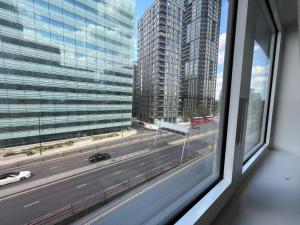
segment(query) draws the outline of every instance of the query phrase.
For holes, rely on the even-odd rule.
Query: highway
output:
[[[108,148],[106,148],[103,150],[88,152],[67,157],[58,158],[57,160],[52,160],[43,162],[38,164],[25,166],[21,168],[17,168],[11,169],[8,171],[17,170],[15,171],[24,170],[30,170],[33,174],[32,178],[22,182],[16,183],[11,184],[0,187],[0,191],[8,188],[14,186],[19,185],[50,176],[61,173],[71,170],[90,165],[92,164],[88,160],[89,156],[97,152],[106,152],[112,154],[117,157],[140,151],[153,147],[154,137],[152,138],[148,138],[145,140],[138,140],[133,144],[129,142],[119,146]],[[168,142],[182,138],[182,137],[172,134],[167,136],[165,135],[161,137],[157,138],[157,143]],[[0,172],[2,174],[8,170],[4,170]],[[91,150],[95,150],[92,147]]]
[[[96,149],[100,149],[120,145],[129,144],[133,142],[131,141],[142,141],[150,137],[154,137],[156,132],[152,130],[150,130],[146,128],[139,128],[138,133],[130,136],[119,139],[107,141],[99,143],[96,142],[87,146],[85,146],[77,147],[76,150],[72,151],[66,151],[59,155],[55,154],[51,156],[47,156],[47,157],[42,159],[44,160],[42,161],[49,161],[74,155],[80,153],[86,153]],[[0,167],[0,171],[2,172],[8,169],[12,169],[13,167],[17,168],[21,166],[22,167],[33,164],[40,163],[42,160],[41,158],[34,158],[28,157],[26,161],[22,161],[19,166],[17,163],[13,163],[9,165],[1,165]]]
[[[182,144],[177,146],[171,146],[166,149],[148,154],[143,156],[125,161],[106,167],[78,176],[25,193],[6,199],[0,200],[0,218],[1,224],[10,225],[10,224],[14,225],[25,224],[34,219],[39,217],[98,192],[156,167],[180,157],[182,148]],[[190,151],[196,151],[201,149],[207,147],[209,143],[215,143],[211,136],[209,137],[205,137],[195,141],[190,142]],[[74,163],[76,168],[78,165],[71,160],[68,165],[67,163],[61,165],[67,167]],[[80,163],[88,163],[81,160]],[[49,164],[46,170],[49,170]],[[39,176],[37,171],[36,176]]]

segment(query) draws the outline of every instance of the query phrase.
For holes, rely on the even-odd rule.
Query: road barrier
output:
[[[123,192],[133,188],[165,172],[178,166],[180,162],[180,158],[178,158],[160,166],[145,172],[111,187],[71,204],[32,221],[27,225],[49,225],[56,224],[65,220],[96,205],[107,202],[110,199]],[[184,163],[196,157],[201,155],[200,151],[196,151],[184,157]]]

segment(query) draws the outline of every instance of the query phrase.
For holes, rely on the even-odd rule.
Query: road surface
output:
[[[99,192],[128,179],[180,157],[182,148],[182,144],[177,146],[170,146],[169,148],[136,158],[125,161],[78,176],[25,193],[6,199],[0,200],[0,218],[1,224],[10,225],[14,225],[25,224],[36,218],[38,218],[46,214],[72,203]],[[206,137],[190,142],[190,151],[196,151],[207,147],[209,143],[213,143],[212,136]],[[63,168],[73,166],[78,167],[77,162],[71,161],[67,163],[58,164]],[[40,171],[42,173],[46,173],[52,165],[48,165],[47,169]],[[81,159],[80,163],[88,163]],[[39,176],[39,172],[36,172],[36,176]]]

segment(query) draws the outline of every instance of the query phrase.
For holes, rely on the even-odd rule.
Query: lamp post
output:
[[[39,147],[40,155],[42,155],[42,150],[41,137],[41,133],[40,124],[41,120],[40,122],[40,115],[39,117],[39,127],[38,125],[39,129]]]
[[[123,118],[123,110],[122,113],[122,141],[123,139],[123,125],[124,127]]]

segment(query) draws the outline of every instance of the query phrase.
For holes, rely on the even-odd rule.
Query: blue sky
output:
[[[136,0],[136,15],[137,21],[140,17],[141,19],[141,17],[145,11],[154,1],[155,0]]]
[[[136,17],[135,26],[135,43],[134,58],[135,62],[137,59],[137,29],[137,25],[138,21],[142,16],[146,10],[154,1],[155,0],[136,0],[136,12],[135,19]]]

